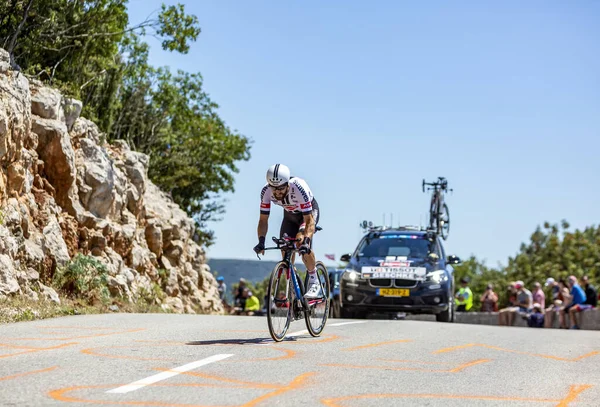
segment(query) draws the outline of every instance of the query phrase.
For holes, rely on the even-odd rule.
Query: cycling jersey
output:
[[[271,202],[275,204],[283,207],[286,212],[309,215],[313,210],[313,202],[314,198],[310,189],[307,184],[303,179],[295,177],[291,177],[289,183],[289,187],[287,195],[280,202],[273,197],[272,192],[268,184],[264,186],[261,192],[261,197],[260,214],[270,214]]]

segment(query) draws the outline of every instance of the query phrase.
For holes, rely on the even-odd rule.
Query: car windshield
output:
[[[378,238],[372,239],[365,239],[358,248],[358,256],[363,257],[375,257],[398,256],[404,256],[410,258],[419,258],[424,259],[432,252],[437,252],[435,248],[435,244],[423,237],[418,235],[383,235]]]

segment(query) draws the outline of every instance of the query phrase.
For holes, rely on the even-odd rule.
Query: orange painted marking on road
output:
[[[349,348],[341,349],[343,351],[352,351],[361,349],[374,347],[392,344],[399,343],[403,343],[410,342],[414,341],[411,339],[406,339],[402,340],[398,340],[382,342],[364,345]]]
[[[321,399],[321,401],[325,406],[332,407],[344,407],[344,405],[339,402],[358,399],[372,399],[395,398],[418,399],[451,399],[474,400],[503,401],[516,401],[539,402],[551,403],[552,402],[558,402],[561,400],[549,399],[528,398],[522,397],[505,397],[487,396],[471,395],[419,394],[360,394],[362,395],[357,395],[334,398]]]
[[[383,365],[378,366],[372,365],[359,365],[337,364],[320,364],[321,366],[336,367],[348,368],[361,369],[380,369],[384,370],[405,371],[418,371],[422,372],[443,373],[457,373],[469,367],[484,363],[492,361],[489,359],[480,359],[462,364],[454,368],[445,370],[435,369],[429,369],[414,367],[395,367]]]
[[[376,360],[386,361],[387,362],[408,363],[418,364],[437,365],[448,365],[453,363],[447,362],[433,362],[414,360],[397,360],[393,359],[377,358]]]
[[[448,370],[448,372],[452,373],[456,373],[461,371],[469,367],[488,362],[492,361],[489,359],[479,359],[481,360],[477,360],[463,364],[455,368]]]
[[[288,344],[305,343],[320,343],[329,342],[340,339],[340,336],[332,334],[328,335],[324,335],[321,339],[298,340],[288,341],[284,340],[282,343],[288,345]]]
[[[311,376],[315,374],[314,372],[309,372],[296,377],[289,384],[262,396],[260,396],[247,403],[244,404],[240,407],[252,407],[268,399],[287,392],[301,387],[307,380]]]
[[[575,401],[579,395],[581,393],[592,386],[593,385],[589,385],[585,384],[587,385],[571,385],[570,388],[569,392],[566,397],[562,400],[560,402],[557,406],[558,407],[568,407],[570,403]]]
[[[44,329],[66,329],[87,330],[102,330],[113,329],[115,328],[107,327],[91,327],[71,326],[54,326],[44,325],[42,326],[38,326],[35,328]]]
[[[0,381],[9,380],[15,378],[29,375],[39,373],[55,370],[59,367],[57,366],[47,368],[33,371],[21,373],[3,377],[0,377]]]
[[[472,347],[478,345],[476,344],[471,344],[473,343],[469,344],[461,345],[453,347],[445,348],[432,352],[433,354],[450,352],[460,349],[462,349]]]
[[[94,400],[75,397],[67,394],[80,390],[99,389],[117,387],[120,385],[93,385],[89,386],[75,386],[52,390],[47,394],[55,400],[64,402],[85,403],[116,405],[139,405],[169,407],[217,407],[202,405],[173,403],[158,401],[141,401],[135,400],[129,401],[107,400]],[[292,380],[289,384],[277,386],[275,390],[254,399],[240,406],[241,407],[253,407],[265,400],[299,388],[306,383],[308,378],[316,373],[310,372],[298,376]],[[156,383],[147,387],[207,387],[207,384],[193,383],[180,383],[176,384]],[[229,381],[235,379],[225,379]],[[210,378],[215,380],[215,377]]]
[[[221,376],[211,375],[199,372],[188,371],[186,372],[181,372],[180,375],[186,375],[195,377],[199,377],[212,380],[228,383],[235,384],[243,387],[256,388],[262,388],[266,389],[275,388],[279,388],[282,386],[275,384],[263,383],[244,381],[223,377]],[[169,369],[157,368],[153,370],[164,371],[169,371]]]
[[[80,336],[57,338],[52,337],[36,338],[11,338],[8,340],[15,341],[64,341],[76,339],[83,339],[100,337],[105,336],[117,335],[121,334],[137,332],[142,331],[147,329],[144,328],[133,329],[129,330],[113,332],[88,335]]]
[[[266,349],[274,349],[284,353],[284,355],[275,357],[265,358],[258,358],[243,360],[228,361],[224,361],[224,363],[250,362],[263,361],[268,361],[279,360],[290,359],[296,356],[296,351],[273,346],[270,346]]]
[[[99,348],[88,348],[86,349],[82,349],[80,352],[88,355],[109,358],[122,359],[126,359],[146,361],[172,361],[175,359],[157,358],[147,358],[134,356],[120,355],[103,354],[95,351],[95,349],[101,349]],[[129,348],[131,347],[119,346],[115,346],[110,349],[119,348]]]
[[[508,349],[502,348],[496,346],[483,344],[472,343],[470,344],[462,345],[453,347],[445,348],[432,352],[433,354],[453,352],[454,351],[471,347],[481,347],[485,348],[504,352],[520,354],[543,358],[571,362],[575,362],[587,358],[600,354],[600,351],[593,351],[583,355],[573,358],[567,358],[550,355],[542,354],[538,354],[527,352]]]
[[[33,348],[26,350],[22,352],[17,352],[8,354],[4,354],[0,355],[0,359],[14,356],[23,354],[39,352],[53,350],[63,348],[77,344],[76,342],[74,343],[68,343],[55,346],[51,347],[41,348]],[[16,345],[5,344],[0,344],[0,346],[11,348],[24,348]]]

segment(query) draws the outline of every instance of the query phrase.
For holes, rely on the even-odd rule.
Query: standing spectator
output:
[[[457,305],[456,312],[466,312],[470,310],[473,304],[473,295],[471,290],[468,286],[469,281],[468,277],[463,277],[460,281],[462,286],[456,294],[456,303]]]
[[[568,277],[567,284],[571,289],[570,293],[571,295],[569,303],[561,310],[559,316],[561,328],[566,329],[565,314],[568,312],[570,320],[571,329],[579,329],[578,324],[577,326],[576,312],[585,309],[586,295],[584,291],[578,283],[575,276],[572,275]]]
[[[224,283],[224,278],[223,276],[219,276],[218,278],[217,276],[218,288],[220,298],[224,303],[225,301],[226,290],[227,288],[225,281]]]
[[[488,284],[484,293],[481,297],[480,300],[482,304],[481,307],[481,312],[496,312],[498,309],[498,298],[497,294],[493,290],[493,284]]]
[[[588,276],[583,276],[582,281],[586,296],[586,304],[590,305],[595,308],[596,306],[597,308],[598,298],[598,293],[595,287],[591,284],[589,282]]]
[[[532,293],[533,298],[533,302],[538,304],[543,308],[541,309],[545,309],[545,295],[543,289],[542,291],[541,285],[539,282],[535,282],[534,285],[534,290]]]

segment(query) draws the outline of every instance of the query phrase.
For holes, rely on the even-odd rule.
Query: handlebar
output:
[[[268,247],[263,250],[278,250],[295,251],[299,250],[296,247],[295,243],[300,242],[302,239],[297,239],[286,237],[280,239],[276,237],[272,237],[273,242],[277,245],[274,247]],[[260,261],[261,258],[257,252],[257,256]]]

